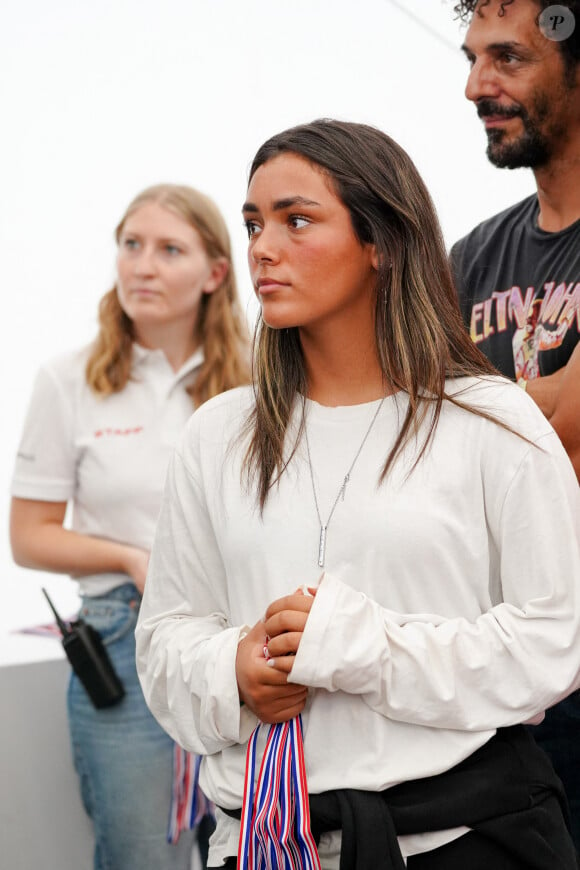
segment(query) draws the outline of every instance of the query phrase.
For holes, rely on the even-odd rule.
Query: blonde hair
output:
[[[188,186],[169,184],[161,184],[147,188],[133,199],[116,229],[115,237],[118,244],[127,218],[143,205],[153,202],[177,214],[199,233],[208,257],[212,260],[222,257],[228,261],[228,270],[220,286],[210,294],[203,294],[200,303],[194,338],[202,345],[204,359],[194,383],[190,390],[193,402],[196,407],[221,392],[249,382],[249,343],[246,323],[240,306],[232,260],[229,234],[223,217],[214,202],[207,196]],[[132,322],[120,305],[116,285],[101,298],[99,309],[99,331],[91,351],[86,368],[87,383],[96,394],[103,396],[122,391],[131,377],[132,347],[135,336]]]

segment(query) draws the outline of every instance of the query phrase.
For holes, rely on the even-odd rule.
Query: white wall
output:
[[[3,313],[0,364],[4,402],[0,470],[0,526],[6,529],[9,479],[20,427],[35,369],[41,360],[93,337],[97,301],[114,279],[112,231],[129,200],[141,187],[163,180],[190,183],[212,195],[226,215],[233,239],[240,284],[250,319],[255,315],[245,266],[245,240],[240,217],[248,166],[256,149],[266,137],[294,124],[325,115],[370,123],[385,129],[411,153],[431,189],[449,244],[478,221],[532,191],[530,175],[495,170],[486,162],[484,133],[471,105],[462,97],[467,65],[457,48],[463,37],[448,2],[440,0],[295,0],[291,4],[282,0],[98,0],[29,0],[25,3],[5,3],[0,14],[0,115],[3,126],[0,169],[0,234]],[[12,565],[5,531],[0,532],[1,591],[0,628],[49,618],[39,588],[41,577]],[[61,578],[49,578],[49,588],[64,611],[72,611],[74,583]]]

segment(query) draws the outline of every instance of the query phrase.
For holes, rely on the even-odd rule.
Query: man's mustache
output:
[[[510,118],[523,115],[522,108],[516,105],[510,106],[504,106],[488,99],[482,99],[477,104],[477,113],[480,118],[484,118],[490,116]]]

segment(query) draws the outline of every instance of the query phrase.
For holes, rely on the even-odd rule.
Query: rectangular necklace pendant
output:
[[[320,533],[319,545],[318,566],[323,568],[325,563],[326,538],[327,526],[321,526]]]

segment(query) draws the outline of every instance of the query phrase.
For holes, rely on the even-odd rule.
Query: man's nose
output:
[[[497,99],[501,93],[501,87],[500,82],[491,62],[484,58],[476,60],[472,66],[467,81],[465,91],[465,96],[470,100],[474,102],[484,98],[492,98]]]

